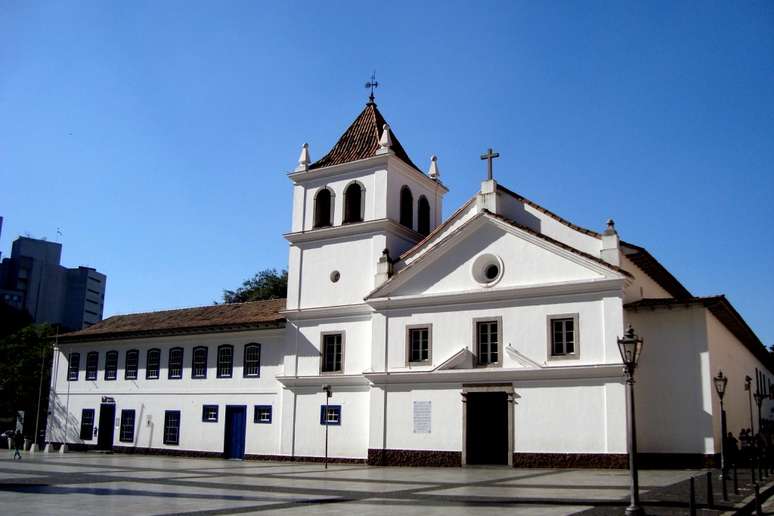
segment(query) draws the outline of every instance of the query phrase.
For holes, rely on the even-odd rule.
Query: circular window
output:
[[[339,281],[340,277],[340,272],[336,270],[335,270],[330,273],[330,278],[331,282],[335,283]]]
[[[503,272],[503,262],[498,256],[490,254],[483,254],[476,258],[473,264],[471,272],[475,280],[483,286],[489,287],[494,285],[501,279]]]

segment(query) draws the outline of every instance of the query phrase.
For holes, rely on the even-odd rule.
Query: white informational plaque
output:
[[[431,422],[432,410],[431,401],[413,401],[413,433],[431,433]]]

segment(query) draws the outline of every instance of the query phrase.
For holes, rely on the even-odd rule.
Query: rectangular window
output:
[[[260,344],[251,343],[246,345],[244,349],[244,354],[243,377],[260,377],[260,368],[261,348]]]
[[[98,359],[99,355],[98,352],[90,352],[87,354],[86,367],[86,372],[85,374],[86,380],[97,380],[98,370]]]
[[[197,347],[193,349],[192,358],[192,365],[191,378],[206,378],[207,372],[207,363],[208,347]]]
[[[180,411],[165,411],[163,442],[168,445],[179,445],[180,420]]]
[[[430,359],[430,326],[424,327],[410,327],[408,330],[408,361],[411,363],[419,363],[428,362]]]
[[[121,413],[119,441],[130,443],[134,441],[135,410],[122,410]]]
[[[491,320],[489,321],[477,321],[476,325],[477,345],[477,350],[478,364],[484,366],[499,364],[499,320]]]
[[[93,439],[93,435],[95,414],[95,409],[83,409],[82,412],[80,434],[80,440],[89,440]]]
[[[339,333],[323,335],[322,350],[322,372],[342,372],[342,347],[343,334]]]
[[[577,316],[569,317],[555,317],[550,319],[551,345],[551,352],[552,356],[560,356],[575,355],[577,347]]]
[[[183,348],[177,347],[175,348],[171,348],[169,352],[168,371],[168,379],[182,379],[183,359]]]
[[[335,426],[341,425],[341,405],[322,405],[321,408],[320,425],[326,425]]]
[[[151,349],[147,351],[146,370],[146,379],[159,379],[160,361],[160,349]]]
[[[218,417],[219,405],[203,405],[202,416],[202,422],[218,422]]]
[[[126,352],[125,373],[125,379],[130,380],[136,380],[138,376],[139,350],[129,350]]]
[[[220,378],[231,378],[233,371],[233,346],[229,345],[223,345],[218,347],[218,354],[217,377]]]
[[[68,359],[68,375],[67,377],[68,381],[77,381],[79,376],[80,358],[80,353],[70,353]]]
[[[269,424],[272,422],[272,405],[256,405],[254,408],[254,423]]]
[[[105,372],[104,379],[107,381],[116,380],[117,376],[118,356],[118,351],[110,351],[106,353],[105,366]]]

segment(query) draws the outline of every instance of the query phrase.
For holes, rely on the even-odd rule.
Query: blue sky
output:
[[[281,2],[29,2],[0,0],[0,213],[5,219],[0,248],[5,255],[18,234],[54,239],[61,226],[64,264],[93,266],[108,275],[106,314],[208,304],[261,268],[286,266],[287,244],[280,235],[290,227],[291,185],[285,174],[294,167],[301,143],[309,141],[313,159],[322,156],[361,109],[368,96],[363,84],[376,68],[378,105],[414,161],[424,168],[435,153],[449,191],[444,208],[447,215],[474,193],[486,170],[478,155],[491,145],[502,155],[494,166],[497,181],[580,225],[599,230],[613,216],[623,239],[646,247],[696,295],[726,293],[766,344],[774,344],[774,229],[774,3],[770,2]]]

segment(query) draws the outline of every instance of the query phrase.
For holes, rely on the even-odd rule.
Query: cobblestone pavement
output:
[[[388,514],[442,516],[501,514],[505,508],[509,514],[557,515],[583,512],[621,514],[628,496],[628,470],[583,470],[488,468],[389,468],[360,465],[334,465],[325,470],[321,464],[239,461],[114,454],[79,453],[26,455],[22,461],[12,461],[6,451],[0,459],[0,513],[16,515],[166,514],[216,515],[266,513],[272,514],[365,515]],[[670,505],[658,505],[659,493],[674,489],[698,471],[650,471],[641,471],[641,487],[648,514],[672,514]]]

